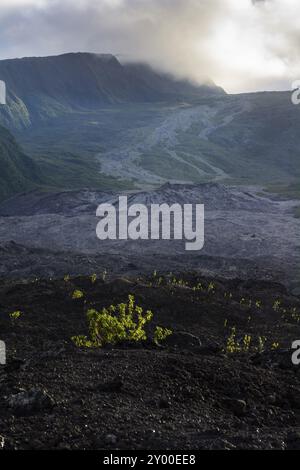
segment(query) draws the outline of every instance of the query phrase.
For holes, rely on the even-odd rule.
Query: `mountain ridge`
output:
[[[199,97],[223,94],[225,92],[213,84],[198,86],[184,80],[178,80],[170,75],[157,71],[144,64],[121,64],[116,57],[110,54],[96,54],[80,52],[81,53],[68,53],[56,56],[38,57],[28,57],[16,59],[8,59],[0,61],[0,79],[5,81],[7,86],[8,104],[5,109],[0,111],[0,123],[11,129],[18,128],[23,128],[75,110],[93,110],[105,105],[128,103],[133,103],[194,100]]]

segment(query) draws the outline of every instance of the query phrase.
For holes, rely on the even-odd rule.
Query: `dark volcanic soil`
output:
[[[255,281],[211,281],[191,275],[177,276],[177,282],[172,281],[173,277],[132,280],[121,279],[91,282],[90,278],[16,283],[4,281],[0,285],[0,339],[6,341],[8,356],[7,366],[0,366],[0,432],[5,449],[264,449],[300,448],[300,367],[293,366],[291,360],[291,342],[300,338],[300,299],[289,295],[281,285]],[[163,347],[156,347],[150,341],[140,346],[129,345],[98,350],[79,350],[69,341],[72,335],[87,334],[85,312],[90,305],[99,308],[125,300],[134,293],[137,303],[154,311],[154,323],[172,328],[176,332]],[[226,341],[232,327],[236,327],[237,339],[242,340],[245,334],[251,335],[252,345],[248,353],[226,353]],[[72,300],[73,289],[81,289],[85,294],[83,299]],[[22,317],[13,321],[8,314],[17,310],[22,310]],[[266,337],[264,348],[259,347],[259,337]],[[201,340],[201,344],[194,338],[182,332],[190,332]],[[202,286],[194,289],[201,282]]]

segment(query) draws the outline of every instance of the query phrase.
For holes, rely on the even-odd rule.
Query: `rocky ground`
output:
[[[34,192],[17,196],[0,204],[0,276],[7,278],[62,277],[66,272],[73,275],[83,275],[106,270],[118,276],[137,275],[157,270],[166,272],[196,270],[208,276],[266,279],[282,283],[295,293],[299,293],[300,231],[300,220],[294,217],[294,211],[299,202],[282,200],[266,194],[258,194],[260,188],[230,187],[212,183],[193,185],[181,185],[167,184],[156,190],[143,191],[127,193],[129,206],[137,203],[146,205],[149,209],[151,204],[205,204],[205,243],[202,251],[186,252],[184,240],[113,240],[100,241],[96,235],[96,228],[100,219],[95,216],[98,205],[105,202],[114,204],[118,208],[119,193],[95,191],[66,191],[59,193],[46,193]]]
[[[7,366],[0,366],[0,424],[1,446],[5,449],[285,449],[300,448],[300,367],[293,366],[291,359],[291,343],[300,337],[300,298],[290,295],[282,285],[260,281],[221,280],[202,278],[195,274],[161,276],[155,273],[149,278],[111,279],[104,276],[96,280],[86,277],[57,280],[37,280],[33,282],[1,281],[0,286],[0,339],[6,341],[8,358]],[[161,346],[154,345],[149,330],[149,340],[139,345],[126,344],[100,349],[79,349],[69,340],[73,335],[87,334],[85,311],[90,307],[100,308],[126,300],[129,294],[133,294],[138,304],[153,311],[155,324],[171,328],[174,334]],[[235,326],[236,330],[235,345],[240,344],[242,352],[230,352],[227,342]],[[243,348],[245,334],[251,338],[249,351]],[[82,299],[72,299],[75,289],[83,293]],[[11,318],[10,313],[21,311],[20,318]]]

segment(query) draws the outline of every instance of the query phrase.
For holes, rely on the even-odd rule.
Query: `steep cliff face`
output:
[[[199,87],[186,81],[179,81],[170,76],[156,72],[146,66],[140,65],[123,65],[113,55],[105,54],[98,55],[87,53],[72,53],[59,56],[36,58],[29,58],[6,60],[0,61],[0,79],[6,81],[8,94],[8,106],[0,112],[0,122],[11,128],[21,128],[75,110],[85,109],[92,110],[104,105],[111,104],[166,101],[208,96],[225,92],[211,84]]]

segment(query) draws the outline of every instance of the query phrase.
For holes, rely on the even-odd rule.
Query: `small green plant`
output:
[[[64,281],[67,282],[71,281],[70,280],[70,275],[65,275],[64,277]]]
[[[252,340],[252,336],[250,335],[244,335],[240,343],[236,338],[236,329],[237,328],[233,327],[229,336],[227,340],[226,348],[226,352],[229,354],[240,353],[245,353],[249,352]]]
[[[92,342],[88,340],[86,336],[82,335],[78,335],[71,338],[75,345],[80,348],[87,347],[91,347],[93,346]]]
[[[80,290],[74,290],[73,295],[72,293],[72,298],[73,300],[77,300],[82,298],[84,297],[84,293]]]
[[[174,276],[170,281],[169,284],[170,284],[175,287],[188,287],[188,282],[182,279],[178,279]]]
[[[212,282],[210,282],[207,289],[208,293],[216,291],[215,290],[215,284]]]
[[[261,353],[265,351],[265,346],[267,339],[265,336],[259,336],[258,340],[258,344],[257,351]]]
[[[149,287],[152,287],[154,285],[161,286],[163,283],[164,279],[161,275],[160,277],[157,270],[154,270],[153,275],[152,273],[152,278],[150,278],[149,283]]]
[[[157,326],[155,330],[154,337],[154,342],[158,345],[165,340],[168,336],[172,335],[172,330],[158,326]]]
[[[237,338],[237,332],[235,326],[231,330],[230,334],[227,339],[226,347],[225,348],[225,352],[229,354],[240,353],[247,353],[251,351],[260,352],[260,353],[264,351],[266,346],[267,338],[264,336],[260,336],[256,339],[249,334],[245,334],[239,341]],[[273,343],[272,349],[279,347],[278,343]]]
[[[225,292],[224,294],[224,298],[232,299],[232,297],[233,297],[231,292]]]
[[[237,353],[235,352],[240,352],[240,346],[236,339],[236,329],[234,326],[231,330],[231,332],[227,340],[226,347],[226,352],[230,354]]]
[[[191,289],[194,291],[202,291],[203,289],[203,287],[201,283],[199,283]]]
[[[97,280],[97,273],[96,275],[95,273],[90,276],[90,277],[92,284],[95,284]]]
[[[11,320],[15,321],[19,319],[22,315],[22,312],[20,311],[15,311],[10,313],[9,312],[9,316]]]
[[[243,339],[243,349],[242,347],[243,352],[249,352],[250,347],[252,339],[251,335],[245,335]]]
[[[147,335],[144,327],[153,319],[153,313],[148,309],[145,313],[142,307],[136,305],[134,296],[129,295],[127,303],[123,303],[116,305],[112,305],[107,308],[103,308],[100,312],[94,309],[87,310],[87,316],[90,338],[83,336],[75,336],[71,338],[77,347],[92,347],[96,348],[105,346],[106,344],[110,344],[114,345],[118,343],[127,342],[140,342],[147,339]],[[173,332],[169,330],[157,327],[154,336],[154,341],[162,341]]]
[[[294,307],[295,308],[291,308],[289,314],[290,312],[290,315],[292,319],[293,320],[298,323],[300,322],[300,315],[296,308]]]

